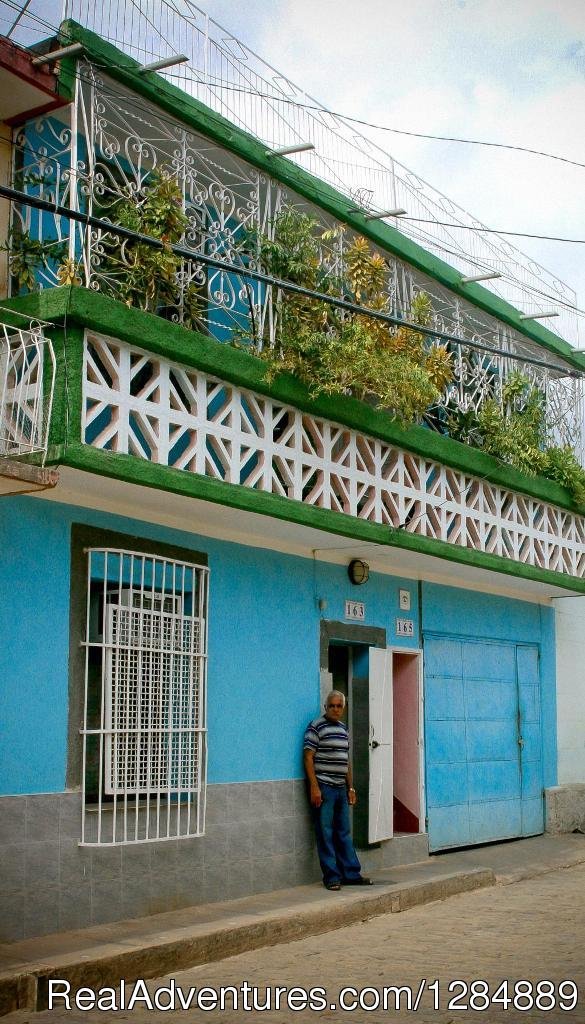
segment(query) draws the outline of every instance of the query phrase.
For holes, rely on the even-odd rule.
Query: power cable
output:
[[[463,230],[474,231],[489,234],[506,235],[551,241],[556,241],[575,244],[585,244],[585,239],[581,238],[570,238],[563,236],[556,236],[541,234],[515,231],[503,229],[493,229],[485,227],[478,228],[472,225],[466,225],[450,222],[444,222],[430,219],[411,217],[405,215],[400,217],[400,220],[409,221],[416,223],[432,223],[438,226],[446,226],[458,230]]]
[[[228,83],[216,76],[201,77],[195,68],[188,67],[198,84],[209,86],[213,88],[242,93],[273,102],[284,103],[291,106],[336,118],[343,122],[348,122],[384,132],[429,140],[502,149],[525,153],[560,162],[585,169],[585,162],[526,146],[455,136],[450,136],[400,129],[370,121],[324,107],[316,103],[301,102],[282,95],[263,93],[258,90]],[[62,28],[41,18],[37,15],[27,14],[28,18],[43,27],[64,35],[68,34]],[[183,77],[167,71],[165,77],[182,79]],[[151,26],[156,27],[144,13],[137,8]],[[17,5],[4,0],[14,10],[20,10]],[[122,65],[110,64],[120,70],[129,70]]]
[[[480,235],[490,234],[499,235],[507,235],[517,237],[523,237],[540,240],[563,241],[567,243],[582,244],[585,240],[581,239],[573,239],[564,237],[500,229],[491,229],[483,226],[471,225],[465,225],[455,221],[440,221],[434,218],[417,218],[405,216],[400,219],[411,223],[430,224],[450,229],[457,228],[464,230],[473,231]],[[578,307],[558,298],[554,295],[548,295],[532,285],[527,285],[523,282],[520,282],[509,275],[502,274],[503,281],[508,281],[513,284],[520,284],[523,289],[534,292],[536,294],[549,298],[565,308],[578,313],[582,312]],[[422,238],[425,243],[439,250],[464,260],[468,263],[473,263],[473,259],[464,249],[456,250],[450,250],[440,245],[439,241],[432,236],[423,233]],[[45,27],[55,31],[60,31],[57,27],[35,15],[28,14],[27,16]],[[308,109],[315,110],[324,113],[333,113],[315,105],[305,105]],[[108,92],[107,88],[103,88],[103,92],[111,98],[115,98],[120,99],[119,94],[114,92]],[[98,67],[107,72],[109,66],[100,64],[97,60],[91,61]],[[166,120],[157,112],[157,118],[164,123],[171,124],[171,122]],[[324,197],[326,194],[315,187],[315,194]],[[142,109],[147,112],[152,114],[151,108],[143,107]],[[19,10],[16,4],[10,4],[13,10]],[[122,65],[114,65],[123,70],[129,70]],[[133,99],[135,106],[140,110],[140,104]],[[280,97],[273,97],[277,100],[286,100],[286,98]],[[552,155],[550,154],[542,154],[538,151],[531,151],[541,155]],[[75,76],[82,80],[84,79],[78,74]],[[337,118],[345,115],[336,114]],[[256,90],[254,94],[261,96]],[[196,78],[197,83],[202,79]],[[546,273],[551,273],[543,268]],[[60,34],[66,35],[65,31]],[[365,125],[369,122],[363,122]],[[296,104],[302,106],[302,104]]]
[[[363,315],[390,325],[407,329],[434,339],[439,339],[458,345],[462,345],[500,356],[515,358],[513,354],[492,346],[406,320],[402,317],[381,312],[351,301],[326,294],[269,274],[198,252],[178,244],[171,244],[150,236],[80,211],[70,209],[58,203],[27,194],[19,190],[0,184],[0,197],[60,216],[65,219],[83,224],[136,243],[144,244],[156,249],[170,251],[181,258],[245,277],[281,289],[286,292],[312,299],[354,314]],[[580,377],[583,371],[575,369],[567,370],[567,366],[551,363],[533,356],[521,355],[521,361],[570,376]]]
[[[580,315],[585,315],[585,310],[552,293],[531,286],[529,290],[536,295],[553,302],[567,311]],[[510,284],[526,289],[525,283],[509,274],[503,278]],[[491,266],[468,257],[468,262],[480,270],[493,270]],[[28,144],[27,152],[47,160],[47,154]],[[434,241],[434,245],[437,250],[456,257],[458,253]],[[19,152],[21,148],[18,143],[8,137],[0,135],[0,138]],[[584,240],[573,240],[565,239],[566,241],[582,242]],[[476,229],[479,230],[490,230],[488,229]],[[408,219],[403,217],[402,220]]]
[[[557,161],[581,168],[585,168],[585,163],[559,155],[529,147],[514,144],[510,144],[452,136],[445,136],[399,129],[375,123],[313,104],[296,101],[282,96],[278,96],[239,86],[224,83],[218,78],[215,83],[211,78],[196,77],[196,81],[203,85],[234,92],[240,92],[275,102],[285,103],[290,106],[329,115],[338,119],[343,123],[348,122],[371,128],[378,131],[430,140],[502,149],[525,153]],[[167,72],[169,78],[179,78],[171,72]]]

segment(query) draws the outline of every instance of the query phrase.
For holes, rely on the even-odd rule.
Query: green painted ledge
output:
[[[117,48],[71,20],[62,23],[61,32],[65,42],[82,42],[88,56],[111,77],[193,129],[201,132],[290,188],[385,249],[401,258],[463,298],[510,326],[543,348],[557,355],[579,370],[585,371],[585,353],[578,352],[556,334],[537,322],[529,323],[520,319],[520,311],[479,284],[462,284],[462,274],[389,225],[366,221],[363,215],[349,213],[350,200],[340,192],[283,157],[266,157],[266,145],[255,137],[239,128],[156,73],[138,74],[140,64]],[[71,90],[73,79],[72,62],[65,61],[62,84],[65,95]]]
[[[543,570],[506,558],[460,547],[379,524],[370,523],[335,511],[317,508],[277,495],[151,463],[125,454],[112,453],[81,444],[71,444],[65,450],[61,463],[77,469],[144,487],[166,490],[185,497],[194,498],[290,522],[336,535],[391,548],[395,547],[506,575],[585,594],[585,581],[555,571]]]
[[[265,380],[266,364],[253,356],[149,313],[127,307],[122,303],[88,289],[77,287],[59,287],[8,300],[2,305],[25,314],[71,328],[87,327],[168,359],[195,368],[240,387],[252,390],[316,416],[330,420],[455,469],[492,482],[508,489],[580,514],[567,489],[543,477],[530,477],[483,452],[419,426],[402,429],[383,411],[351,398],[323,396],[313,400],[304,385],[290,375],[284,375],[269,385]],[[76,377],[69,381],[69,388],[78,391],[78,359],[75,363]]]

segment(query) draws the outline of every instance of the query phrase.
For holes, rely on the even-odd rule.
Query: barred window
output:
[[[206,771],[206,743],[205,710],[207,572],[206,567],[137,552],[100,548],[88,549],[87,612],[83,746],[83,773],[84,807],[82,845],[101,845],[152,841],[199,835],[203,832]]]

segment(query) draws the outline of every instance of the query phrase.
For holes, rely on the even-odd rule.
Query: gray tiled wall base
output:
[[[208,786],[206,835],[202,838],[108,848],[82,848],[78,845],[81,828],[81,797],[79,793],[46,794],[0,798],[0,941],[12,941],[44,934],[150,914],[210,901],[236,897],[318,880],[320,876],[303,781],[282,781]]]
[[[69,793],[0,798],[0,941],[9,941],[171,910],[187,906],[318,881],[320,874],[303,780],[208,786],[206,832],[202,838],[104,848],[78,846],[81,826],[81,794]],[[365,871],[423,859],[428,855],[427,836],[402,837],[360,855]]]

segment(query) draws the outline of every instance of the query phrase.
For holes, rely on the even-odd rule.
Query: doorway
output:
[[[394,833],[417,833],[421,831],[421,712],[420,689],[420,655],[394,650],[392,656],[394,739],[393,752],[393,774],[394,790],[393,799]]]
[[[421,655],[419,651],[386,648],[384,631],[362,628],[365,634],[359,635],[360,627],[342,627],[346,635],[332,635],[330,628],[321,649],[322,703],[329,689],[337,689],[345,695],[347,706],[346,722],[350,733],[350,750],[357,801],[352,813],[353,842],[360,848],[375,846],[397,834],[416,834],[424,830],[422,751]],[[366,636],[365,632],[383,636]]]
[[[363,848],[368,845],[369,799],[369,670],[368,646],[363,644],[350,644],[339,641],[329,643],[326,690],[337,689],[346,697],[346,721],[350,737],[350,757],[353,773],[353,782],[357,797],[357,804],[351,809],[352,831],[355,845]]]

